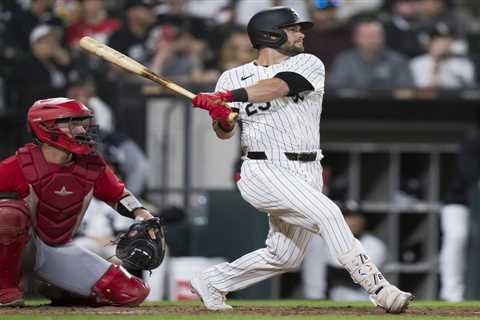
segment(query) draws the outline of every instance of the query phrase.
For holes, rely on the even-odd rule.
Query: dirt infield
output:
[[[19,308],[4,308],[0,309],[0,313],[5,315],[14,314],[18,315],[25,314],[48,315],[73,314],[110,315],[150,315],[173,314],[185,315],[200,314],[207,314],[211,312],[199,306],[144,306],[135,308],[115,307],[88,308],[84,307],[54,307],[47,305],[31,306]],[[228,312],[229,314],[248,315],[276,315],[280,316],[303,315],[379,315],[384,314],[384,311],[378,308],[353,307],[349,306],[343,307],[321,307],[301,306],[291,307],[275,307],[257,306],[253,307],[239,306]],[[415,307],[407,310],[407,315],[454,316],[463,316],[467,317],[480,316],[480,308],[468,307],[451,307],[429,308]]]

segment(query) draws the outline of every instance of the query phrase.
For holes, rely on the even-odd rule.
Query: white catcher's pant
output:
[[[318,233],[324,238],[332,255],[337,257],[353,249],[354,238],[337,205],[321,192],[323,183],[322,178],[322,169],[320,161],[305,162],[282,160],[246,160],[242,167],[241,176],[238,187],[244,199],[260,211],[268,213],[270,228],[266,242],[266,247],[249,253],[230,263],[223,263],[207,269],[205,273],[212,285],[219,290],[225,292],[235,291],[276,275],[296,269],[301,263],[313,233]]]
[[[465,268],[466,250],[468,234],[469,209],[465,206],[460,204],[449,204],[442,208],[441,213],[441,227],[443,235],[442,245],[440,255],[440,267],[441,283],[440,298],[449,301],[461,301],[464,299],[465,279]]]

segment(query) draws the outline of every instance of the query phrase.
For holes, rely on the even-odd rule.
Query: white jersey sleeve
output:
[[[299,74],[309,81],[314,88],[314,91],[324,92],[325,72],[325,68],[323,64],[320,59],[313,55],[309,54],[298,54],[290,59],[285,66],[285,71],[290,71]]]
[[[227,72],[223,72],[225,73],[222,73],[217,82],[216,86],[215,91],[230,90],[233,88],[233,85],[230,78],[229,77]]]

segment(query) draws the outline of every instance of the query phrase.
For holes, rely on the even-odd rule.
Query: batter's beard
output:
[[[279,52],[287,56],[294,56],[296,55],[304,52],[304,48],[302,47],[298,47],[291,45],[289,45],[286,43],[276,50],[280,51]]]

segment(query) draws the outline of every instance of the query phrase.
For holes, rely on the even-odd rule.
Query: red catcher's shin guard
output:
[[[29,233],[30,225],[29,210],[23,200],[9,199],[0,199],[0,305],[8,305],[14,302],[22,299],[22,294],[18,287],[20,282],[21,272],[20,262],[22,253],[30,237]]]
[[[119,266],[113,264],[97,282],[92,289],[92,295],[98,304],[103,304],[117,306],[136,306],[142,303],[148,295],[150,291],[149,286],[140,278],[130,275],[126,270]]]

